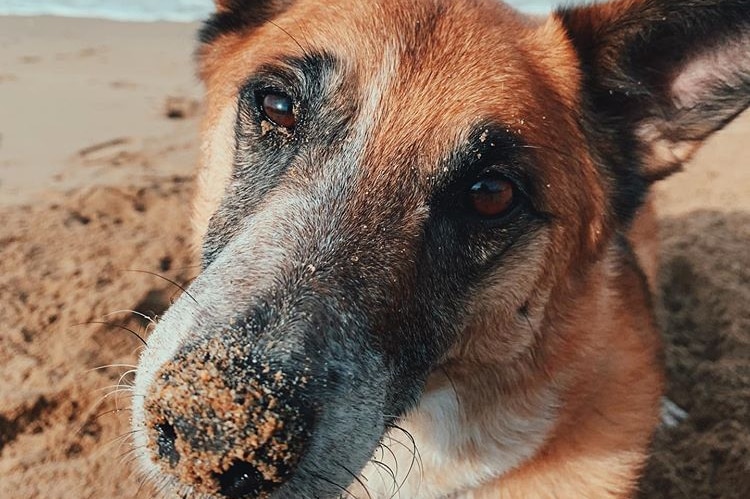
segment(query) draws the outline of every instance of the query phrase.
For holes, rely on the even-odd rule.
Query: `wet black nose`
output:
[[[228,470],[216,476],[219,486],[219,492],[224,496],[230,499],[240,499],[244,497],[257,497],[267,489],[263,475],[253,466],[249,463],[241,461],[237,461],[232,464]]]
[[[267,360],[256,361],[252,352],[243,348],[244,338],[218,336],[212,340],[184,348],[158,371],[145,400],[146,424],[149,431],[149,442],[156,461],[169,473],[197,492],[230,498],[265,497],[288,480],[305,450],[312,432],[313,418],[306,393],[308,377],[296,367],[273,365]]]

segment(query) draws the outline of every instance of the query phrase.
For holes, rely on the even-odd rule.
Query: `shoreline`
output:
[[[75,21],[115,23],[126,24],[178,24],[176,25],[189,24],[197,25],[202,22],[203,18],[186,18],[182,20],[173,19],[127,18],[108,17],[99,15],[67,14],[46,13],[42,14],[10,13],[3,13],[0,10],[0,19],[40,20],[45,19],[52,21],[64,21],[68,20]]]

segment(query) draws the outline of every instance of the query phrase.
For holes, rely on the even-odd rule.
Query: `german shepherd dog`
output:
[[[663,381],[659,338],[650,301],[656,262],[648,187],[680,168],[702,142],[750,105],[750,0],[630,0],[562,9],[545,18],[524,16],[496,0],[221,0],[200,33],[199,73],[207,88],[201,169],[194,221],[202,242],[202,273],[161,319],[138,361],[132,423],[141,470],[166,493],[204,498],[536,498],[631,498],[659,415]]]

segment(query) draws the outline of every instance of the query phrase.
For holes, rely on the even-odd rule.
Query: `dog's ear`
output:
[[[294,0],[214,0],[216,12],[207,19],[199,32],[199,39],[202,44],[209,44],[222,35],[251,29],[270,21],[283,12],[294,3]]]
[[[233,3],[236,3],[232,1],[234,0],[214,0],[215,7],[217,12],[223,12],[230,11]]]
[[[621,151],[635,162],[640,177],[652,181],[670,174],[689,158],[705,138],[722,127],[750,105],[750,0],[619,0],[609,3],[561,10],[557,13],[581,59],[584,76],[584,92],[588,102],[589,127],[600,127],[602,133],[621,134],[629,151]]]
[[[214,0],[215,7],[217,12],[230,12],[239,13],[244,10],[256,10],[260,9],[273,10],[291,3],[290,1],[258,0]]]

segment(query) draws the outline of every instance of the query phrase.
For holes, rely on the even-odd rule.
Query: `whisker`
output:
[[[105,403],[108,398],[111,394],[109,392],[98,398],[95,402],[91,404],[90,409],[91,412],[94,412],[99,409],[101,405]],[[110,390],[117,385],[113,385],[111,386],[99,388],[92,390],[93,393],[99,392],[103,390]]]
[[[152,485],[156,477],[156,472],[157,471],[153,470],[146,474],[142,475],[141,477],[139,486],[134,497],[138,495],[146,483],[152,483]]]
[[[116,451],[119,451],[128,439],[137,433],[142,432],[142,429],[135,429],[123,433],[112,439],[104,444],[103,447],[107,447],[115,444],[116,442],[118,445]],[[132,441],[130,451],[133,452],[135,451],[132,446]]]
[[[131,355],[136,355],[134,356],[139,357],[144,350],[146,349],[147,345],[140,345],[134,349],[131,353]]]
[[[123,412],[123,411],[128,412],[128,411],[132,412],[132,409],[128,408],[116,408],[98,414],[94,416],[93,420],[97,420],[106,415],[114,413]]]
[[[199,274],[188,279],[184,284],[185,286],[189,286],[193,281],[199,277]],[[175,298],[176,293],[177,295],[177,291],[176,291],[170,295],[170,304],[174,304]]]
[[[375,459],[370,460],[373,464],[378,466],[384,470],[388,473],[392,480],[393,486],[393,492],[395,495],[398,484],[398,481],[396,475],[392,469],[385,463]]]
[[[156,470],[152,470],[146,475],[142,478],[141,484],[138,488],[138,493],[140,493],[143,486],[149,483],[153,487],[157,497],[162,495],[161,489],[162,487],[156,485],[160,482],[163,482],[164,478],[159,479],[159,476]]]
[[[134,387],[127,385],[123,385],[119,384],[110,385],[97,388],[93,389],[92,392],[99,392],[107,390],[113,390],[112,392],[105,395],[105,397],[117,392],[118,391],[130,390]]]
[[[155,325],[157,320],[141,312],[129,309],[123,309],[121,310],[117,310],[106,314],[102,317],[108,317],[120,313],[129,313],[134,314],[140,317],[146,319],[150,323]]]
[[[389,497],[393,498],[397,496],[405,484],[414,466],[416,456],[414,448],[410,448],[399,439],[392,435],[388,435],[389,440],[398,444],[408,452],[412,457],[409,467],[405,475],[400,483],[396,483],[396,487],[394,493]]]
[[[90,372],[102,370],[112,368],[118,368],[122,367],[134,369],[138,369],[136,365],[126,364],[108,364],[110,365],[106,365],[100,366],[86,370],[85,372]]]
[[[145,446],[135,446],[123,453],[116,457],[119,459],[123,458],[129,455],[130,454],[134,454],[138,451],[147,447]]]
[[[143,337],[136,332],[129,328],[123,325],[117,324],[112,323],[104,321],[91,321],[82,323],[74,324],[72,326],[79,326],[96,324],[101,325],[106,325],[112,327],[116,327],[127,331],[137,338],[143,345],[147,345],[147,342],[143,338]]]
[[[309,55],[308,51],[301,45],[297,39],[293,36],[285,29],[280,26],[276,23],[271,20],[268,20],[269,24],[273,25],[284,33],[291,38],[294,43],[298,46],[304,55]]]
[[[185,288],[176,282],[166,277],[154,272],[144,270],[132,269],[126,269],[126,271],[133,272],[148,274],[162,279],[172,284],[180,289],[188,296],[198,305],[200,305],[193,295],[188,292]]]
[[[120,460],[121,464],[125,466],[134,466],[134,463],[140,459],[140,455],[137,452],[138,449],[134,449],[130,451],[131,455],[127,455]],[[146,479],[150,481],[154,479]],[[156,476],[155,474],[151,476]]]
[[[398,476],[399,472],[399,467],[398,458],[390,447],[384,443],[381,442],[379,445],[382,452],[382,448],[388,451],[393,459],[395,470],[395,475]],[[382,453],[381,458],[382,460],[384,457],[384,453]],[[394,485],[394,487],[397,487],[397,481]]]
[[[98,409],[103,403],[113,395],[124,392],[132,392],[132,388],[119,388],[105,394],[98,399],[92,406],[94,410]],[[100,391],[103,389],[112,389],[111,385],[110,387],[106,387],[94,390],[95,391]],[[132,394],[131,397],[135,396],[135,394]]]
[[[336,487],[342,491],[346,494],[354,499],[358,499],[353,494],[343,487],[337,483],[318,474],[308,470],[307,473],[318,479],[323,481]]]
[[[312,52],[312,47],[307,36],[306,37],[305,31],[302,25],[300,24],[298,19],[295,19],[295,22],[304,42],[307,47],[307,49],[304,53],[311,54]]]
[[[126,388],[131,392],[135,384],[123,384],[123,379],[127,376],[131,374],[135,374],[137,371],[137,369],[131,369],[124,372],[120,377],[117,384],[118,388]],[[118,396],[115,397],[115,409],[119,408],[119,401],[120,397],[118,392]]]
[[[131,387],[135,385],[127,384],[123,385],[122,382],[124,377],[128,376],[129,374],[133,374],[137,372],[137,367],[128,370],[123,373],[120,377],[118,381],[118,386],[126,386]]]
[[[360,477],[359,477],[350,470],[345,466],[340,463],[339,463],[334,460],[335,465],[336,464],[343,469],[355,479],[362,487],[367,495],[368,499],[372,499],[372,497],[367,487]],[[366,478],[363,479],[367,480]]]
[[[145,476],[141,476],[138,481],[139,481],[139,485],[133,497],[135,498],[139,495],[141,490],[145,484],[146,482],[146,478]]]
[[[415,464],[416,463],[420,471],[420,480],[424,475],[422,459],[416,444],[416,442],[410,432],[398,425],[390,422],[387,426],[389,426],[399,430],[407,436],[412,444],[412,448],[410,451],[412,454],[412,460],[405,476],[399,487],[399,491],[403,487]],[[402,444],[408,451],[408,447],[397,439],[395,439],[396,442]]]

